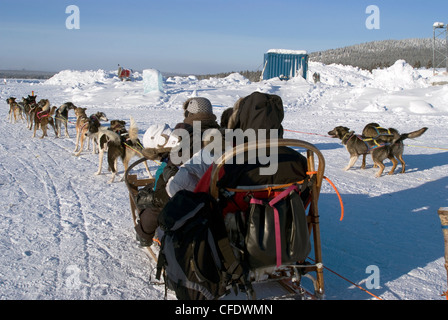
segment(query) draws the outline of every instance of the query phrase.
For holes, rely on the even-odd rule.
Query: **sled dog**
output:
[[[8,119],[10,123],[15,123],[18,121],[19,117],[23,120],[22,121],[24,120],[22,113],[22,109],[16,101],[15,102],[16,98],[15,97],[11,97],[5,100],[9,104],[10,108],[9,112]]]
[[[68,118],[69,110],[75,110],[76,106],[71,102],[66,102],[57,109],[55,113],[55,125],[58,137],[61,137],[62,124],[65,128],[65,137],[69,138],[68,127]]]
[[[366,140],[370,138],[384,143],[388,143],[392,144],[392,152],[396,159],[400,161],[402,168],[401,173],[405,173],[406,166],[404,159],[403,160],[404,145],[403,141],[408,138],[413,139],[419,137],[425,133],[429,129],[425,127],[410,133],[400,134],[398,130],[394,128],[385,128],[381,127],[378,123],[368,123],[364,128],[362,134]],[[363,155],[363,165],[365,168],[365,155]]]
[[[393,139],[389,137],[388,141],[371,139],[366,138],[361,135],[356,135],[355,132],[344,126],[339,126],[328,132],[328,134],[334,138],[338,138],[346,148],[350,155],[350,160],[348,164],[344,169],[346,171],[353,167],[360,155],[371,154],[374,164],[380,168],[375,177],[380,177],[385,169],[384,160],[388,159],[392,162],[393,166],[388,174],[392,176],[398,164],[398,162],[395,157],[400,158],[403,152],[403,140],[410,138],[416,138],[422,135],[428,129],[425,128],[409,133],[395,135]],[[402,164],[403,166],[402,172],[404,172],[405,165],[403,160]]]
[[[53,117],[54,113],[57,108],[56,106],[50,107],[50,103],[48,99],[41,99],[37,105],[37,106],[33,111],[33,119],[34,129],[32,137],[34,138],[38,129],[42,129],[42,134],[41,139],[47,136],[48,123],[52,126],[56,136],[57,136],[56,130]]]
[[[24,108],[24,112],[27,123],[27,128],[31,130],[32,129],[34,113],[34,109],[38,106],[36,100],[37,96],[35,95],[28,95],[26,98],[22,96],[22,101]]]
[[[141,155],[141,151],[143,148],[138,137],[138,129],[132,116],[130,119],[130,128],[128,132],[124,126],[125,122],[121,120],[115,120],[111,121],[110,129],[103,126],[100,127],[98,133],[99,161],[98,171],[94,174],[100,175],[102,170],[103,157],[105,152],[107,152],[108,168],[112,173],[109,183],[113,183],[117,174],[117,163],[119,158],[121,159],[124,167],[125,172],[128,168],[130,160],[135,156]],[[151,177],[150,171],[145,160],[144,164],[149,176]],[[124,178],[124,174],[121,180],[122,182]]]
[[[74,152],[76,157],[80,155],[84,148],[84,143],[87,137],[89,139],[88,144],[88,151],[90,148],[90,140],[92,139],[88,134],[90,127],[99,126],[99,121],[108,121],[106,115],[102,112],[98,112],[88,117],[85,112],[86,108],[75,108],[75,115],[77,116],[76,129],[76,143]]]

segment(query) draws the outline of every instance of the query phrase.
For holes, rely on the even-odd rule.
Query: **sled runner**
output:
[[[324,283],[320,233],[318,202],[325,169],[325,161],[323,155],[315,146],[304,141],[291,139],[280,139],[276,142],[279,148],[285,148],[306,154],[305,159],[306,165],[304,178],[299,181],[284,183],[275,179],[269,184],[245,186],[234,183],[243,181],[252,171],[226,175],[227,165],[233,157],[259,149],[256,144],[248,144],[240,145],[225,153],[209,170],[200,182],[208,184],[205,188],[207,192],[178,192],[168,203],[160,214],[159,221],[164,223],[165,234],[158,256],[148,247],[153,259],[157,262],[168,288],[174,290],[179,299],[220,299],[230,296],[232,287],[237,295],[243,293],[250,299],[285,297],[299,299],[322,299],[324,295]],[[206,235],[196,249],[190,249],[199,257],[179,266],[183,275],[179,278],[173,278],[173,262],[165,263],[176,254],[164,248],[178,239],[185,239],[185,232],[189,227],[196,234],[203,232],[211,234],[208,238]],[[142,187],[154,183],[154,179],[139,179],[132,171],[138,164],[147,159],[142,158],[131,165],[124,175],[129,192],[132,217],[135,224],[138,216],[136,197]],[[264,284],[282,288],[281,293],[268,297],[262,297],[257,292],[257,287]],[[179,238],[170,228],[176,226],[185,229]],[[217,235],[221,229],[216,227],[222,222],[226,233],[224,237]],[[187,278],[188,285],[184,285],[181,291],[176,287],[183,282],[182,277]],[[217,272],[208,268],[217,261]],[[271,142],[265,141],[262,146],[269,148]],[[286,172],[287,176],[294,177],[295,172]],[[239,178],[232,181],[229,176]],[[189,246],[181,250],[189,250]],[[209,229],[203,229],[207,225]]]

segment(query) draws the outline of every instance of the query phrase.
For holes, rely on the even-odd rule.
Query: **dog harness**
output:
[[[392,145],[389,143],[377,143],[379,142],[375,139],[377,138],[363,138],[363,136],[361,135],[357,135],[353,132],[352,131],[351,135],[345,143],[343,142],[344,145],[348,145],[347,144],[354,136],[363,142],[364,142],[367,147],[367,152],[365,153],[370,153],[372,150],[383,147]],[[375,145],[371,146],[368,143],[368,141],[373,141]],[[348,133],[343,137],[342,141],[344,141],[344,140],[349,133]]]
[[[375,131],[377,132],[377,136],[376,136],[372,139],[376,139],[380,137],[381,136],[393,136],[393,135],[390,131],[390,129],[388,129],[381,127],[374,127]],[[382,133],[377,129],[380,129],[387,130],[387,133]]]
[[[43,118],[48,117],[50,112],[48,111],[40,111],[39,113],[38,111],[36,115],[39,120]]]

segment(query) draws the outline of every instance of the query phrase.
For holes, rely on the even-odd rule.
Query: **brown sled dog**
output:
[[[357,135],[347,127],[339,126],[328,132],[328,134],[334,138],[340,139],[345,146],[350,155],[350,160],[348,165],[344,169],[346,171],[353,167],[359,156],[370,153],[374,164],[378,166],[379,170],[375,176],[380,178],[385,168],[383,161],[388,158],[393,164],[392,168],[388,174],[392,176],[398,164],[398,162],[395,157],[403,153],[403,140],[410,138],[416,138],[422,135],[428,128],[424,128],[410,133],[399,134],[389,142],[385,142],[381,140],[367,139],[361,135]]]
[[[53,116],[57,108],[56,106],[50,107],[50,103],[48,99],[41,99],[38,104],[34,111],[33,120],[34,125],[34,129],[32,137],[34,138],[36,134],[36,131],[40,128],[43,134],[42,133],[41,139],[47,136],[48,123],[52,126],[56,137],[57,135],[56,129],[54,123]]]
[[[6,100],[6,101],[10,107],[8,118],[10,123],[15,123],[19,120],[17,119],[21,118],[23,122],[24,119],[22,114],[22,110],[18,103],[15,101],[16,99],[15,97],[11,97],[7,99]],[[14,122],[13,120],[14,118]]]

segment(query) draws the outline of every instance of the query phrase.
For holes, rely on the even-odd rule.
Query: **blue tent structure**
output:
[[[283,80],[288,80],[299,75],[306,79],[308,67],[308,55],[306,51],[277,49],[270,49],[264,56],[264,62],[263,66],[262,79],[266,80],[277,77]]]

